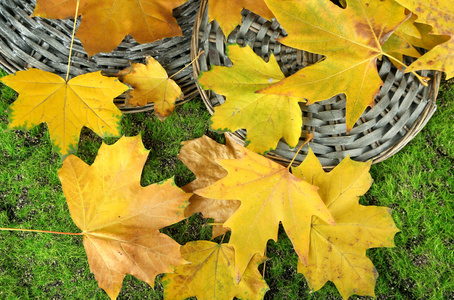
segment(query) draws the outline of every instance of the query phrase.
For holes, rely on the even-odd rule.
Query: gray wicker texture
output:
[[[36,17],[30,18],[36,4],[36,0],[0,0],[0,67],[9,73],[30,68],[36,68],[61,75],[66,75],[73,24],[73,20],[53,20]],[[129,67],[130,62],[139,63],[145,63],[145,57],[149,55],[157,59],[171,76],[190,63],[190,49],[193,25],[200,5],[200,0],[190,0],[183,5],[175,9],[173,13],[183,32],[183,36],[169,38],[141,45],[128,35],[117,48],[109,53],[99,53],[89,59],[80,41],[75,39],[73,50],[73,56],[70,71],[71,77],[86,73],[102,70],[104,75],[111,76],[122,69]],[[192,65],[173,77],[186,96],[176,104],[181,104],[191,99],[198,94],[193,77]],[[115,99],[116,105],[125,113],[138,112],[152,110],[154,106],[152,103],[141,107],[125,107],[125,94]]]
[[[331,169],[348,155],[356,161],[366,161],[373,159],[375,163],[382,161],[397,152],[415,136],[425,125],[436,109],[435,103],[441,76],[439,72],[422,71],[421,75],[432,78],[428,87],[423,86],[413,74],[403,74],[385,58],[378,65],[379,74],[384,84],[375,100],[374,108],[367,108],[350,133],[346,134],[345,113],[345,96],[341,94],[324,101],[318,102],[311,105],[300,104],[302,112],[303,126],[299,145],[292,150],[282,139],[278,144],[277,149],[268,153],[267,156],[284,165],[288,165],[305,139],[307,132],[315,134],[313,141],[304,146],[293,164],[298,165],[307,155],[310,146],[321,162],[325,169]],[[192,45],[192,58],[204,51],[194,66],[195,78],[202,71],[208,71],[211,65],[231,66],[232,64],[225,52],[226,43],[236,43],[242,46],[248,45],[267,62],[272,51],[273,52],[284,74],[288,76],[303,68],[320,60],[322,56],[291,48],[276,42],[277,38],[285,36],[286,32],[275,20],[269,21],[247,10],[242,10],[243,22],[226,39],[217,22],[208,22],[207,0],[203,0],[195,24]],[[214,107],[222,104],[225,100],[223,96],[202,89],[198,86],[201,95],[210,112],[214,113]],[[244,145],[246,130],[240,130],[230,135],[239,143]],[[413,58],[405,57],[405,62],[408,66]]]

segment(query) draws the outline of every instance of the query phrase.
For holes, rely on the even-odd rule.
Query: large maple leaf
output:
[[[227,1],[223,0],[209,0],[209,21],[216,20],[219,24],[225,35],[228,36],[229,34],[236,26],[241,24],[242,18],[241,13],[243,9],[248,9],[261,16],[265,18],[270,20],[273,16],[272,12],[268,8],[264,0],[231,0]]]
[[[309,104],[329,98],[337,94],[345,93],[347,99],[346,110],[346,117],[347,131],[350,131],[367,106],[372,106],[380,87],[383,83],[378,74],[376,63],[378,59],[387,54],[383,51],[382,46],[399,25],[407,19],[404,7],[391,0],[376,1],[364,0],[347,0],[347,7],[343,9],[327,0],[309,0],[305,1],[295,0],[265,0],[277,19],[287,32],[288,36],[280,40],[284,44],[296,48],[319,54],[325,55],[326,59],[311,66],[304,68],[293,75],[259,92],[269,94],[278,94],[296,97],[306,97]]]
[[[281,222],[292,243],[297,254],[302,262],[306,263],[309,249],[309,242],[310,222],[313,215],[332,223],[333,221],[325,206],[317,193],[317,188],[292,175],[288,169],[241,146],[241,158],[237,159],[218,160],[218,164],[227,170],[228,175],[222,179],[205,188],[195,191],[198,195],[208,198],[224,200],[241,200],[241,205],[229,219],[224,223],[225,227],[231,228],[232,232],[229,244],[235,248],[235,264],[237,281],[241,278],[249,262],[256,252],[263,255],[269,239],[277,240],[278,229]]]
[[[36,69],[29,69],[1,78],[1,82],[11,87],[19,93],[19,97],[9,108],[9,118],[10,122],[8,126],[11,129],[30,129],[43,122],[47,123],[54,149],[64,157],[71,153],[76,153],[81,130],[84,125],[101,137],[116,136],[120,135],[120,130],[121,111],[113,104],[113,99],[129,88],[114,78],[102,76],[100,71],[77,76],[67,82],[58,75]]]
[[[202,73],[198,80],[204,89],[209,89],[219,94],[226,96],[226,102],[216,108],[212,118],[212,128],[219,131],[245,129],[247,130],[247,138],[246,142],[249,149],[259,153],[264,153],[275,148],[279,140],[282,136],[290,146],[296,146],[300,138],[302,125],[301,110],[297,101],[306,101],[302,98],[298,98],[276,95],[259,94],[255,92],[285,78],[273,54],[267,63],[257,56],[249,46],[229,45],[228,50],[229,57],[233,63],[233,67],[214,66],[210,71]]]
[[[125,274],[131,274],[153,286],[156,274],[172,272],[172,267],[184,263],[179,250],[180,245],[164,234],[160,233],[159,229],[184,219],[184,210],[191,195],[176,187],[172,179],[145,187],[140,186],[141,173],[149,152],[143,146],[140,136],[136,137],[122,138],[112,146],[102,145],[94,162],[90,167],[74,155],[67,157],[58,173],[72,218],[77,226],[82,230],[84,247],[86,251],[90,268],[99,284],[112,299],[116,298],[121,288]]]
[[[89,56],[93,55],[100,52],[109,52],[119,45],[126,35],[131,34],[138,43],[146,43],[155,41],[166,37],[170,37],[182,34],[181,30],[172,14],[172,10],[186,2],[186,0],[80,0],[80,4],[79,15],[82,15],[82,21],[77,31],[76,37],[80,39]],[[33,16],[58,19],[74,18],[77,0],[38,0]]]
[[[183,98],[183,94],[180,87],[176,83],[176,82],[169,78],[165,69],[153,58],[147,55],[146,64],[135,63],[130,67],[121,71],[116,75],[120,77],[121,81],[131,85],[134,89],[129,95],[127,99],[127,104],[133,106],[143,106],[149,103],[154,103],[154,113],[160,120],[164,120],[174,110],[176,101]]]
[[[185,192],[193,192],[198,189],[206,187],[227,176],[228,172],[216,162],[219,159],[235,159],[241,157],[241,153],[240,146],[235,142],[226,133],[226,145],[219,144],[206,136],[189,141],[183,142],[183,146],[180,151],[178,158],[196,175],[196,179],[182,188]],[[197,212],[201,212],[205,218],[213,218],[215,223],[223,223],[240,207],[240,202],[235,200],[229,201],[205,198],[195,194],[189,200],[190,203],[185,211],[185,215],[188,217]],[[213,228],[213,238],[225,233],[228,229],[220,225],[215,225]]]
[[[162,282],[164,289],[164,299],[181,300],[191,297],[197,297],[198,300],[209,300],[216,299],[228,300],[236,297],[240,299],[263,299],[264,295],[269,289],[265,281],[257,269],[258,265],[264,261],[263,257],[255,255],[249,264],[240,283],[237,283],[235,278],[234,257],[235,256],[234,249],[225,244],[219,244],[207,241],[195,241],[187,244],[181,247],[181,252],[184,259],[190,262],[190,264],[179,266],[175,269],[174,274],[167,274],[162,278]]]
[[[452,37],[446,42],[437,46],[410,65],[406,70],[407,72],[428,69],[446,72],[448,79],[454,77],[454,34],[453,30],[454,26],[454,2],[445,0],[433,0],[429,1],[425,0],[395,0],[406,7],[418,15],[417,22],[425,23],[432,26],[432,34],[439,35],[446,35]]]
[[[342,162],[329,173],[325,173],[320,163],[311,150],[307,157],[299,167],[292,169],[294,175],[311,184],[319,187],[319,194],[328,208],[336,223],[335,225],[328,224],[318,217],[312,219],[309,256],[306,267],[299,262],[298,271],[304,274],[311,289],[318,290],[328,281],[333,281],[344,300],[353,294],[374,296],[374,289],[377,276],[377,272],[370,260],[366,255],[366,249],[377,247],[394,247],[393,237],[398,230],[394,223],[388,208],[373,206],[363,206],[358,203],[359,196],[363,195],[369,188],[372,183],[372,179],[369,173],[371,162],[365,163],[352,161],[348,156]]]

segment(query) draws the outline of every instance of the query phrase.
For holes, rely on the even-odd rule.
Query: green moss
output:
[[[393,217],[400,231],[395,238],[396,248],[369,249],[367,253],[379,272],[376,290],[377,299],[448,299],[454,297],[453,268],[454,220],[454,138],[454,88],[452,83],[443,83],[439,99],[439,108],[422,132],[394,157],[372,167],[373,186],[360,202],[365,205],[382,205],[393,209]],[[0,227],[27,228],[72,232],[80,232],[71,219],[57,173],[61,165],[60,157],[53,152],[46,125],[42,124],[30,130],[6,130],[8,121],[5,110],[14,100],[15,92],[1,85],[0,93]],[[2,231],[0,237],[0,299],[109,299],[90,272],[81,237]],[[220,142],[225,138],[209,130],[209,115],[200,98],[182,105],[162,123],[149,112],[125,115],[121,122],[123,135],[129,136],[142,135],[144,145],[150,152],[142,176],[141,185],[145,186],[174,177],[176,185],[181,187],[194,179],[194,175],[177,158],[182,141],[194,139],[206,134]],[[281,226],[278,241],[268,243],[267,255],[269,259],[258,268],[261,272],[265,267],[265,277],[270,288],[265,299],[341,299],[333,283],[328,283],[319,291],[311,293],[303,275],[297,273],[296,264],[298,259],[289,240]],[[211,240],[210,220],[203,219],[199,213],[187,219],[161,230],[181,244],[200,239]],[[162,299],[163,290],[159,275],[153,288],[129,275],[124,280],[119,299]],[[89,164],[93,162],[103,139],[84,128],[76,155]],[[107,144],[112,144],[119,139],[114,137],[103,140]],[[228,242],[228,234],[214,240]],[[355,296],[350,299],[373,299]]]

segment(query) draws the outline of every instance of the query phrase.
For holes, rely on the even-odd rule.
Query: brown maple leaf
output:
[[[196,175],[196,179],[181,189],[187,192],[193,192],[198,189],[204,188],[225,177],[228,173],[224,168],[217,163],[217,159],[235,159],[241,157],[241,153],[240,146],[235,142],[226,134],[226,145],[219,144],[206,136],[186,142],[183,142],[183,146],[180,151],[178,158]],[[195,194],[189,200],[190,203],[185,211],[185,215],[188,217],[197,212],[201,212],[205,218],[213,218],[215,223],[223,223],[237,210],[241,203],[235,200],[229,201],[205,198]],[[213,238],[223,234],[230,229],[216,224],[213,228]]]
[[[143,146],[140,136],[135,137],[123,137],[113,145],[102,145],[94,162],[90,167],[77,157],[72,155],[66,158],[58,174],[60,178],[71,216],[78,228],[82,229],[84,246],[86,251],[90,268],[99,284],[113,300],[119,295],[124,276],[128,273],[153,286],[156,274],[172,272],[174,266],[185,263],[179,252],[180,245],[165,234],[159,233],[160,229],[184,219],[184,210],[191,195],[176,187],[172,179],[145,187],[140,186],[141,173],[149,152]]]
[[[177,36],[182,34],[181,30],[172,14],[172,10],[186,2],[188,0],[137,0],[133,1],[127,0],[80,0],[79,15],[82,15],[82,21],[77,31],[76,37],[80,39],[89,56],[93,55],[100,52],[109,52],[119,45],[126,35],[131,34],[138,43],[149,43],[167,37]],[[77,0],[37,0],[37,5],[32,16],[37,16],[47,18],[59,19],[74,18]]]

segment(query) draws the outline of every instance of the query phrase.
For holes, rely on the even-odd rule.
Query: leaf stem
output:
[[[217,226],[221,226],[225,223],[207,223],[208,226],[214,226],[219,225]]]
[[[204,51],[201,51],[191,62],[177,72],[170,76],[169,79],[173,78],[173,77],[179,73],[193,64],[200,56],[200,55],[204,53]]]
[[[37,230],[29,229],[11,228],[0,228],[0,230],[7,231],[17,231],[30,232],[47,233],[55,234],[68,235],[83,235],[83,232],[79,233],[73,233],[59,232],[53,231]]]
[[[224,240],[226,233],[224,233],[221,240],[220,244],[222,244]]]
[[[313,133],[307,133],[306,135],[306,139],[305,141],[296,152],[292,160],[289,164],[287,168],[287,169],[291,169],[289,168],[291,167],[299,152],[305,144],[306,144],[313,139],[314,135]]]
[[[422,76],[418,74],[414,71],[411,71],[415,77],[419,80],[422,85],[427,86],[428,86],[428,82],[429,82],[431,78],[429,77]],[[386,56],[391,60],[398,63],[399,64],[406,68],[409,66],[407,66],[399,60],[390,55],[383,53]]]
[[[266,262],[266,260],[265,260],[263,265],[262,274],[263,279],[265,278]],[[267,253],[267,248],[265,248],[264,254],[265,258]]]
[[[68,60],[68,65],[66,77],[65,82],[68,82],[70,66],[71,62],[71,58],[73,46],[75,33],[77,22],[78,13],[80,0],[77,0],[75,17],[74,20],[73,30],[72,35],[70,47],[70,50]]]

